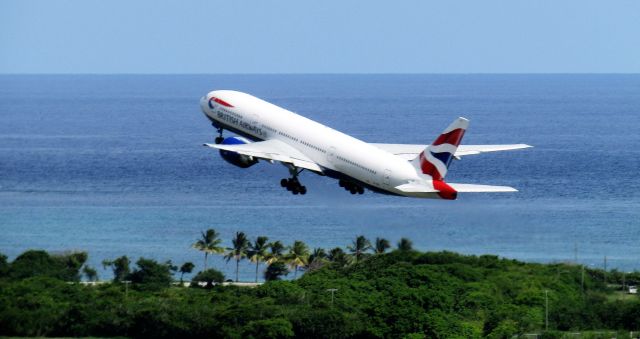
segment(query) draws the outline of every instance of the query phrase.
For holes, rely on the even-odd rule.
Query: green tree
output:
[[[365,252],[371,249],[371,245],[368,239],[367,239],[362,235],[360,235],[353,241],[351,246],[348,246],[348,248],[354,256],[356,263],[362,259],[365,255]]]
[[[236,264],[235,276],[236,275],[235,281],[238,282],[239,278],[239,262],[243,259],[247,257],[247,251],[249,246],[249,242],[244,232],[236,232],[236,236],[232,240],[232,247],[227,248],[228,252],[225,256],[227,262],[235,258]]]
[[[56,268],[57,264],[53,258],[45,251],[41,250],[28,250],[17,257],[11,264],[9,270],[9,276],[13,279],[23,279],[36,276],[56,276]]]
[[[97,271],[93,268],[87,265],[85,265],[83,269],[83,272],[85,276],[86,276],[88,281],[97,281],[98,279],[98,275]]]
[[[152,259],[140,258],[136,263],[137,267],[128,276],[128,280],[135,284],[145,285],[144,289],[158,289],[169,286],[172,281],[171,265],[166,264],[161,264]]]
[[[106,260],[108,259],[103,260],[102,264],[104,268],[111,267],[113,271],[114,275],[113,281],[117,282],[121,282],[127,279],[130,273],[130,261],[127,256],[122,256],[113,260]]]
[[[217,270],[213,269],[209,269],[204,271],[198,272],[192,280],[192,286],[201,286],[197,283],[205,282],[205,288],[211,288],[214,283],[221,283],[224,281],[225,277],[223,273]]]
[[[265,271],[264,275],[265,281],[273,281],[280,280],[282,276],[288,275],[289,271],[286,264],[280,261],[275,261],[270,264]]]
[[[186,262],[181,266],[179,272],[180,270],[181,275],[180,276],[180,282],[182,285],[183,281],[183,278],[184,274],[191,274],[195,266],[194,264],[190,262]]]
[[[391,247],[389,240],[388,240],[384,238],[381,238],[377,237],[375,241],[375,246],[374,250],[376,254],[381,254],[385,253],[387,249]]]
[[[213,229],[209,229],[201,233],[201,238],[195,242],[192,246],[194,248],[201,251],[205,253],[204,266],[204,270],[208,269],[207,268],[207,260],[209,254],[219,254],[224,253],[224,247],[218,245],[223,241],[219,238],[219,234]]]
[[[294,280],[297,276],[297,272],[299,268],[307,265],[309,256],[309,250],[306,244],[302,241],[296,240],[293,244],[289,249],[289,251],[286,256],[286,259],[289,264],[294,270]]]
[[[403,251],[409,251],[413,249],[413,245],[412,241],[407,238],[402,237],[398,243],[398,250]]]
[[[251,261],[256,263],[255,282],[258,282],[258,276],[259,266],[260,262],[266,260],[268,255],[268,247],[269,249],[268,237],[264,236],[258,236],[255,242],[249,244],[249,249],[248,247],[247,255],[250,260]]]

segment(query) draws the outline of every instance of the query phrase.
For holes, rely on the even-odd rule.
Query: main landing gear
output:
[[[289,169],[293,177],[286,179],[288,178],[281,179],[280,185],[285,188],[293,194],[298,196],[298,194],[303,195],[307,193],[307,188],[300,183],[298,179],[298,174],[302,172],[302,170],[299,171],[295,168]]]
[[[281,183],[280,181],[281,186],[285,188],[293,194],[295,195],[299,194],[303,195],[307,193],[307,189],[306,186],[301,185],[297,178],[293,178],[285,179],[281,179]]]
[[[217,131],[219,135],[215,139],[215,144],[221,144],[224,140],[223,133],[223,129],[220,127],[218,127],[214,124],[212,124]]]
[[[364,192],[364,188],[354,183],[340,179],[339,182],[339,186],[350,192],[352,194],[363,194]]]

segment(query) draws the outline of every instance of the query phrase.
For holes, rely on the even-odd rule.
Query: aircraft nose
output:
[[[203,110],[204,111],[207,106],[207,95],[205,95],[200,98],[200,106]]]
[[[210,111],[209,102],[209,94],[205,95],[200,98],[200,106],[202,110],[205,114]]]
[[[200,98],[200,107],[203,113],[206,117],[210,118],[210,114],[211,112],[208,103],[208,95],[205,95]]]

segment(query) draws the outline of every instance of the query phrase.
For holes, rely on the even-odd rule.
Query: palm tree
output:
[[[223,241],[219,238],[219,234],[213,229],[209,229],[201,233],[202,237],[191,246],[205,253],[204,266],[204,270],[207,271],[207,258],[210,253],[217,254],[224,253],[224,247],[218,245]]]
[[[260,262],[265,260],[267,258],[268,254],[267,250],[270,244],[268,242],[268,237],[264,236],[258,236],[255,242],[249,244],[249,248],[247,252],[248,257],[251,261],[256,263],[256,269],[255,282],[258,282],[258,274],[259,266]]]
[[[389,240],[382,238],[376,238],[375,243],[375,248],[374,250],[376,254],[381,254],[391,247]]]
[[[360,235],[353,241],[351,246],[348,246],[348,248],[354,256],[356,261],[356,263],[364,256],[366,251],[370,249],[371,249],[371,245],[368,239],[367,239],[362,235]]]
[[[408,251],[412,250],[412,245],[413,247],[412,241],[407,238],[401,238],[399,242],[398,243],[398,250],[403,251]]]
[[[232,240],[232,247],[227,248],[228,251],[225,257],[228,263],[231,259],[236,259],[236,277],[235,281],[238,282],[239,264],[240,260],[244,259],[247,255],[247,250],[249,246],[249,242],[244,232],[236,232],[236,236]]]
[[[281,241],[276,241],[268,244],[270,251],[266,256],[265,261],[269,266],[273,263],[282,259],[285,247],[282,243]]]
[[[180,270],[181,275],[180,278],[180,282],[183,283],[183,276],[186,272],[187,274],[192,272],[195,266],[194,264],[190,262],[186,262],[181,266],[179,272]]]
[[[327,255],[324,249],[322,248],[315,248],[309,257],[309,263],[312,263],[316,261],[320,261],[326,259],[327,257]]]
[[[327,260],[327,255],[324,249],[322,248],[315,248],[309,257],[308,262],[308,267],[309,271],[317,269],[323,266],[323,265]]]
[[[345,254],[341,247],[336,247],[332,249],[331,249],[328,254],[327,257],[330,261],[334,262],[342,258]]]
[[[302,241],[296,240],[290,248],[286,258],[289,264],[294,270],[294,280],[297,276],[297,272],[299,267],[308,265],[309,254],[309,250],[306,244]]]
[[[349,264],[350,263],[350,259],[348,255],[344,252],[342,248],[338,247],[337,247],[330,250],[328,255],[327,256],[328,260],[332,262],[337,264],[338,266],[343,267]]]

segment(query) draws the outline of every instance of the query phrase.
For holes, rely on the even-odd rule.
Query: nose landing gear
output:
[[[217,144],[221,144],[224,140],[223,133],[223,129],[220,127],[218,127],[214,124],[212,124],[216,129],[219,134],[219,136],[215,138],[215,143]]]
[[[364,192],[364,188],[354,183],[340,179],[339,182],[339,186],[350,192],[352,194],[363,194]]]

